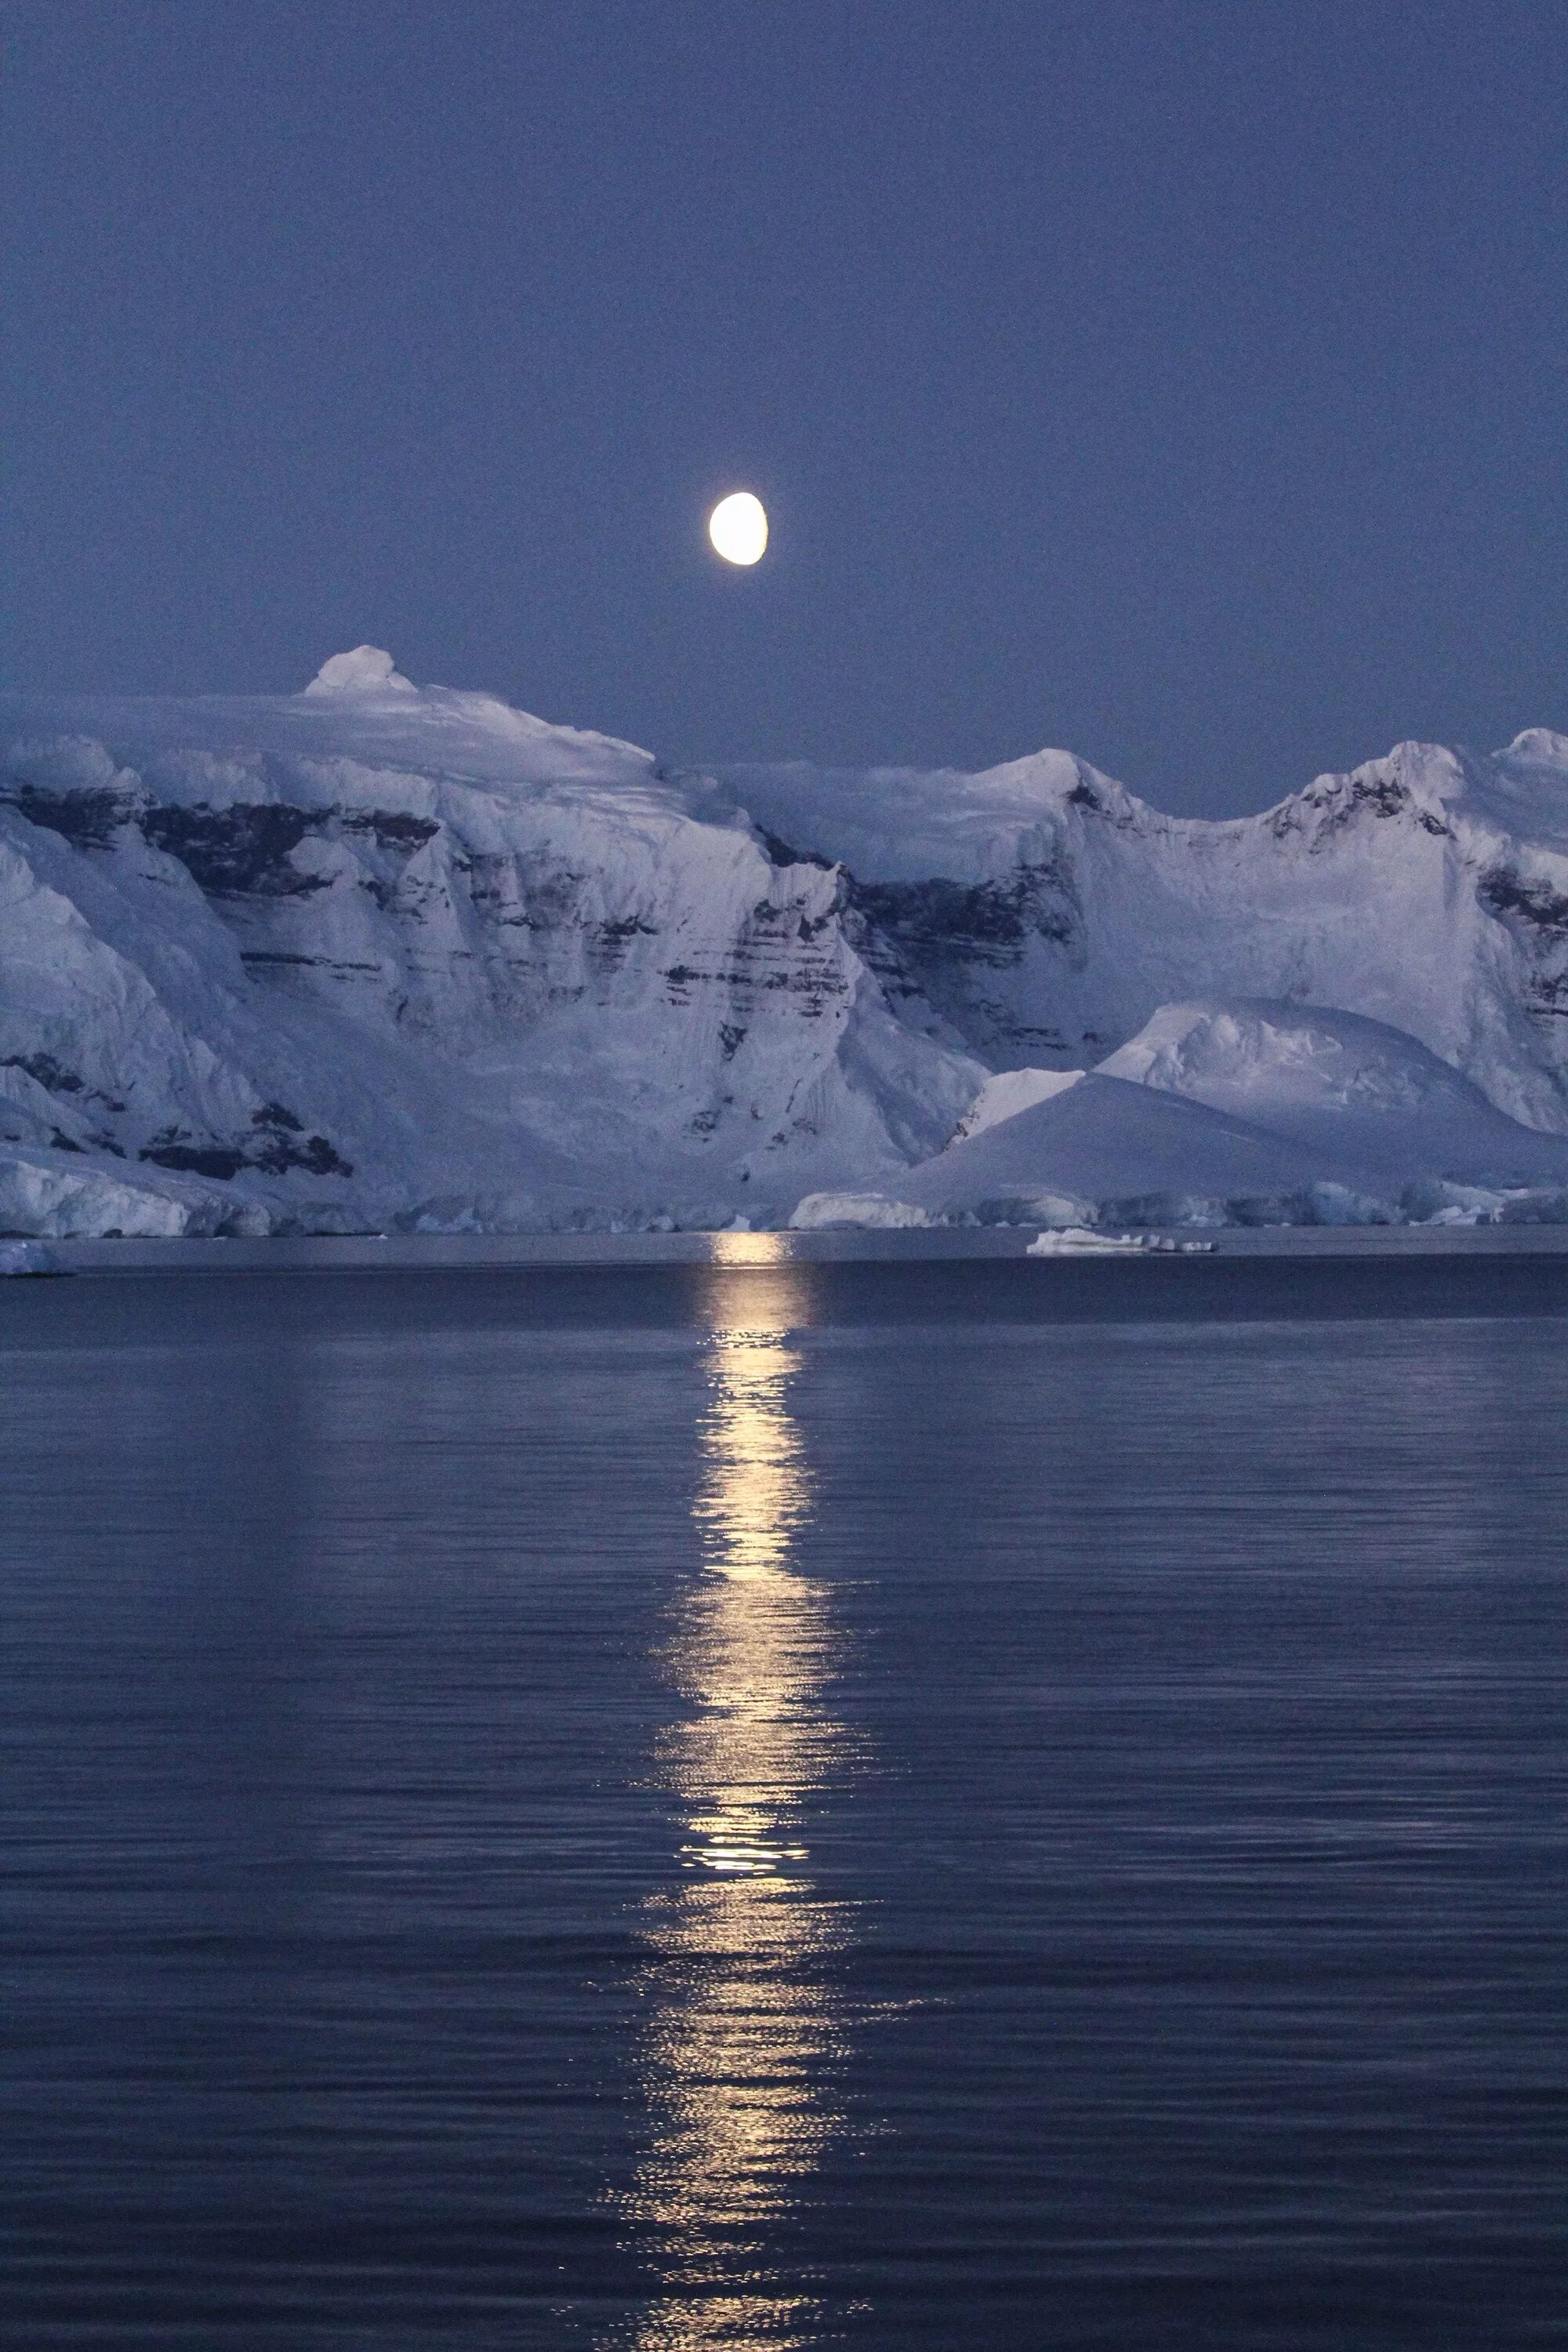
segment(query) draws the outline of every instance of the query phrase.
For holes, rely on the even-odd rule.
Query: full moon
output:
[[[709,537],[717,553],[731,564],[749,567],[758,562],[766,549],[768,539],[768,519],[761,501],[750,492],[742,491],[727,496],[713,509],[709,520]]]

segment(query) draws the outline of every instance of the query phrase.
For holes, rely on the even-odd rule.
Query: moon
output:
[[[762,558],[768,542],[768,520],[760,499],[746,490],[726,496],[711,511],[708,527],[710,539],[716,552],[728,562],[739,566],[752,566]]]

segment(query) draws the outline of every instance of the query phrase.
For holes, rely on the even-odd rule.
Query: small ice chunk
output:
[[[1114,1235],[1098,1233],[1083,1227],[1069,1227],[1041,1232],[1027,1246],[1026,1255],[1045,1256],[1089,1254],[1119,1254],[1137,1253],[1148,1245],[1142,1237],[1131,1234]]]

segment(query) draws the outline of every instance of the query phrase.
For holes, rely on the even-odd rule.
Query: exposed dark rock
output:
[[[77,847],[108,847],[116,830],[138,814],[137,802],[109,788],[61,793],[23,782],[4,793],[29,822],[55,832]]]
[[[1568,937],[1568,896],[1542,881],[1529,879],[1512,869],[1499,866],[1483,874],[1477,887],[1479,902],[1488,912],[1500,919],[1515,917],[1540,931]]]
[[[46,1051],[28,1055],[12,1055],[0,1061],[0,1067],[17,1067],[51,1092],[75,1094],[85,1090],[85,1082],[79,1075],[62,1065]]]
[[[313,826],[306,811],[282,803],[241,803],[229,808],[163,806],[147,810],[142,823],[146,837],[153,845],[180,859],[201,888],[218,898],[303,896],[329,887],[328,877],[301,872],[291,863],[291,854]]]
[[[596,966],[605,976],[623,968],[630,941],[638,937],[656,937],[658,928],[636,916],[605,919],[596,926],[591,944]]]
[[[0,1059],[0,1067],[17,1067],[51,1093],[79,1096],[101,1105],[111,1113],[122,1113],[127,1107],[123,1101],[89,1085],[79,1074],[65,1066],[45,1051],[27,1055],[11,1055]],[[100,1135],[91,1139],[100,1146],[119,1152],[120,1147]]]
[[[260,1133],[231,1144],[218,1139],[196,1139],[186,1130],[171,1126],[152,1138],[140,1152],[139,1159],[173,1170],[226,1181],[246,1169],[279,1176],[295,1168],[315,1175],[352,1176],[353,1167],[321,1134],[300,1137],[300,1122],[279,1105],[270,1104],[251,1116]]]
[[[1410,806],[1411,796],[1408,789],[1394,780],[1386,778],[1371,779],[1356,778],[1352,780],[1346,797],[1347,812],[1369,807],[1379,819],[1390,819],[1402,814]]]
[[[983,992],[984,973],[1012,970],[1022,963],[1033,940],[1070,951],[1080,938],[1081,916],[1070,867],[1060,856],[1016,866],[1007,877],[969,885],[941,877],[908,883],[859,884],[847,878],[846,929],[889,998],[909,1004],[919,999],[982,1055],[1014,1055],[1054,1035],[1021,1023],[1015,1010]]]
[[[187,1172],[221,1180],[234,1177],[246,1163],[239,1150],[224,1146],[156,1140],[139,1150],[139,1159],[177,1172]]]
[[[1064,945],[1074,936],[1073,912],[1063,876],[1054,863],[1018,866],[1007,880],[965,884],[942,877],[910,883],[854,884],[850,891],[851,904],[904,950],[999,966],[1017,964],[1031,935]]]
[[[326,957],[296,952],[241,950],[241,961],[247,965],[271,966],[295,966],[314,967],[327,965],[331,961]]]
[[[1437,838],[1452,838],[1451,828],[1440,815],[1418,803],[1409,788],[1392,777],[1369,778],[1351,776],[1320,788],[1310,788],[1276,812],[1271,828],[1277,839],[1303,829],[1302,813],[1310,814],[1319,842],[1337,834],[1367,814],[1378,822],[1409,816],[1426,832]]]
[[[805,866],[830,872],[837,862],[816,851],[797,849],[766,828],[760,826],[756,830],[773,865],[776,867]]]
[[[412,814],[381,811],[343,811],[340,819],[344,831],[371,832],[380,847],[411,856],[441,829],[437,821]]]
[[[325,1137],[314,1133],[298,1143],[287,1136],[277,1136],[261,1148],[249,1152],[247,1164],[263,1172],[279,1175],[297,1168],[311,1174],[346,1176],[353,1174],[353,1165],[339,1154]]]

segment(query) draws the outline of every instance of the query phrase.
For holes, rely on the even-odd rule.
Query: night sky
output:
[[[0,0],[3,347],[0,418],[0,686],[111,691],[294,689],[334,650],[371,639],[417,680],[490,687],[546,717],[625,734],[676,761],[784,757],[975,765],[1065,743],[1169,808],[1238,811],[1414,735],[1491,747],[1527,725],[1568,726],[1568,9],[1551,0]],[[739,486],[767,502],[773,544],[755,572],[727,572],[704,545],[707,507]]]

